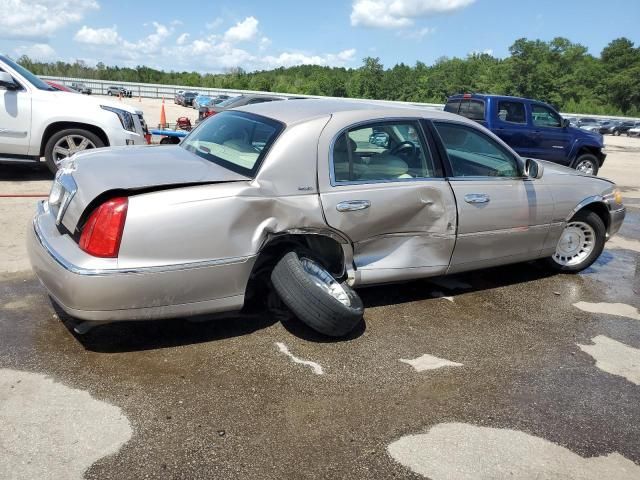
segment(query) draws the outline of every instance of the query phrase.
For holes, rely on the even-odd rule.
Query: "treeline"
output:
[[[625,38],[616,39],[604,48],[599,57],[589,54],[586,47],[563,38],[556,38],[549,42],[521,38],[513,43],[508,58],[500,59],[487,54],[473,54],[464,59],[441,57],[432,66],[418,61],[413,67],[402,63],[386,70],[378,58],[367,57],[360,68],[353,69],[307,65],[263,71],[246,72],[239,67],[220,74],[202,74],[195,72],[166,72],[143,66],[128,68],[98,64],[92,67],[79,60],[72,64],[63,62],[45,63],[35,61],[23,56],[17,61],[36,74],[75,77],[104,80],[183,85],[198,87],[241,89],[289,93],[439,103],[444,103],[448,95],[465,92],[480,92],[521,96],[543,100],[566,112],[640,116],[640,48]]]

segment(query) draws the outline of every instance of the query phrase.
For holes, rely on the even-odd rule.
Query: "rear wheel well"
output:
[[[104,131],[98,127],[94,125],[76,122],[56,122],[47,126],[44,133],[43,133],[40,150],[40,156],[45,156],[45,147],[49,139],[57,132],[67,129],[83,129],[92,132],[102,140],[105,146],[109,146],[109,141],[108,137]]]
[[[326,235],[300,233],[302,234],[285,234],[276,236],[261,249],[252,270],[246,290],[246,298],[250,299],[267,287],[270,275],[277,262],[288,252],[298,249],[305,249],[313,252],[329,271],[337,278],[345,276],[344,256],[341,244],[336,240]]]
[[[593,202],[583,207],[581,210],[587,210],[591,211],[595,213],[600,217],[604,224],[608,232],[610,222],[609,211],[607,207],[604,203],[598,202]]]

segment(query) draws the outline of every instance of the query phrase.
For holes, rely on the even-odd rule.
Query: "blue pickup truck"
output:
[[[568,126],[569,122],[547,104],[534,100],[516,97],[480,94],[462,94],[449,97],[444,110],[464,116],[485,126],[509,145],[522,157],[547,160],[567,166],[595,176],[605,159],[603,135]]]

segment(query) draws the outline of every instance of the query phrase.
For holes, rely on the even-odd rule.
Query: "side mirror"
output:
[[[543,175],[544,169],[543,165],[536,160],[532,159],[527,159],[525,163],[525,175],[530,178],[536,179],[540,179]]]
[[[570,121],[568,119],[564,118],[562,120],[562,127],[565,128],[569,127],[570,125]]]
[[[14,90],[18,88],[17,84],[15,82],[10,74],[6,72],[0,72],[0,87],[4,87],[8,90]]]
[[[373,132],[369,137],[369,143],[384,148],[388,148],[390,136],[385,132]]]

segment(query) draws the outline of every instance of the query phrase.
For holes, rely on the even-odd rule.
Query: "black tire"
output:
[[[592,175],[596,176],[598,172],[599,168],[599,162],[596,156],[592,154],[588,153],[584,153],[579,156],[576,160],[574,166],[577,169],[580,164],[586,162],[590,162],[592,166],[593,170]]]
[[[108,91],[107,95],[108,93],[108,96],[112,96],[113,95],[111,91]]]
[[[578,264],[569,266],[560,264],[554,260],[553,256],[543,260],[547,266],[554,271],[566,273],[577,273],[587,268],[593,264],[601,254],[603,250],[606,238],[606,228],[604,223],[600,216],[594,212],[589,210],[579,210],[572,218],[569,222],[576,221],[584,222],[592,227],[595,233],[595,246],[591,254]]]
[[[353,289],[344,282],[339,283],[349,299],[350,305],[345,305],[331,295],[313,281],[311,276],[304,268],[300,258],[306,258],[320,265],[320,263],[305,252],[289,252],[281,258],[271,273],[271,279],[274,289],[283,302],[301,321],[314,330],[326,336],[337,337],[346,335],[350,332],[361,322],[364,310],[362,301]]]
[[[104,142],[96,135],[89,131],[82,129],[66,129],[54,133],[47,141],[45,148],[45,162],[50,171],[55,174],[57,172],[58,168],[53,158],[53,150],[57,142],[63,137],[70,135],[81,136],[91,141],[95,146],[95,148],[100,148],[105,146]]]
[[[620,130],[615,130],[614,132],[614,136],[620,136],[621,134]]]

